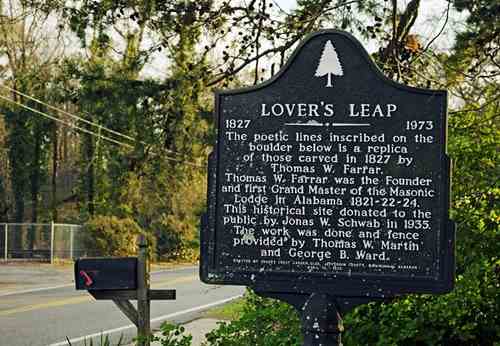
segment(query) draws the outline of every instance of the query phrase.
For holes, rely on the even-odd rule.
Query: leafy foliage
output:
[[[191,346],[192,336],[184,334],[186,329],[182,326],[175,325],[164,321],[160,328],[160,335],[155,335],[151,341],[156,342],[161,346]]]
[[[450,294],[441,296],[419,295],[413,295],[398,299],[388,304],[372,304],[358,308],[345,319],[346,332],[345,345],[461,345],[495,345],[500,336],[500,321],[497,312],[500,307],[500,300],[498,296],[499,285],[498,266],[499,262],[484,261],[471,264],[462,275],[458,275],[455,289]]]
[[[96,216],[88,221],[84,226],[85,231],[88,236],[87,242],[92,243],[86,247],[91,249],[101,256],[128,256],[135,255],[137,250],[136,240],[138,235],[144,233],[134,220],[128,218],[120,219],[114,216]],[[148,241],[154,249],[155,241],[151,235],[147,235]]]
[[[257,295],[250,290],[247,290],[242,313],[239,319],[231,322],[221,322],[216,330],[209,333],[206,337],[209,345],[216,346],[251,346],[262,345],[285,346],[301,345],[302,337],[300,331],[300,325],[296,311],[291,306],[284,304],[272,299],[263,298]]]

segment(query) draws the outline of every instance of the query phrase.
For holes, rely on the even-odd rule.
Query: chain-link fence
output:
[[[87,255],[82,228],[80,225],[50,223],[49,224],[37,223],[0,223],[0,260],[17,260],[24,259],[55,262],[53,260],[62,259],[73,259],[79,257],[83,257]]]

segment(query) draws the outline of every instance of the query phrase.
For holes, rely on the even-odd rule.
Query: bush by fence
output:
[[[84,243],[86,248],[93,249],[93,256],[111,256],[120,257],[136,255],[137,246],[136,243],[137,235],[142,234],[146,235],[151,250],[150,257],[153,258],[153,252],[156,247],[155,239],[151,234],[144,232],[136,222],[129,218],[120,218],[113,216],[96,216],[83,225],[83,229],[85,234]]]

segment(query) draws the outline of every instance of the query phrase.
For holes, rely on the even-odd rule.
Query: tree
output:
[[[332,74],[339,76],[343,76],[343,70],[336,51],[331,41],[329,39],[325,44],[318,66],[315,75],[317,77],[322,77],[327,75],[327,82],[326,87],[333,87],[331,79]]]
[[[6,148],[6,144],[7,136],[6,131],[5,124],[2,118],[0,118],[0,196],[3,196],[0,200],[0,222],[8,222],[8,214],[10,206],[10,196],[8,182],[8,176],[9,164],[7,152]]]
[[[24,95],[32,95],[41,98],[45,98],[47,91],[47,83],[53,71],[52,69],[59,53],[58,41],[51,36],[55,31],[48,33],[46,25],[48,15],[41,11],[31,8],[23,2],[9,1],[2,10],[0,21],[0,55],[5,62],[4,78],[10,90],[6,95],[13,101],[24,104],[29,104],[33,108],[43,110],[41,106],[33,103]],[[8,130],[7,141],[10,163],[10,178],[12,187],[14,203],[14,221],[19,222],[25,221],[25,215],[27,208],[25,200],[28,195],[31,199],[30,209],[32,222],[36,222],[38,218],[40,191],[47,168],[48,133],[50,129],[50,122],[27,110],[9,103],[3,102],[1,106],[5,116],[6,126]]]

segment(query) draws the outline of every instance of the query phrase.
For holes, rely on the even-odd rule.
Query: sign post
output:
[[[340,345],[341,315],[358,305],[409,293],[444,293],[452,290],[454,279],[454,223],[449,219],[450,161],[446,153],[446,123],[447,91],[419,89],[395,83],[383,76],[359,42],[349,34],[331,29],[310,35],[297,49],[283,69],[269,81],[251,88],[216,92],[217,144],[209,159],[208,211],[202,220],[200,276],[205,283],[250,286],[259,294],[284,300],[296,307],[302,317],[306,345]]]

